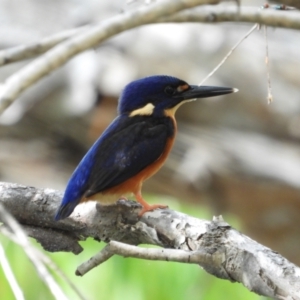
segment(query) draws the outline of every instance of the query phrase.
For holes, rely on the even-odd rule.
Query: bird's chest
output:
[[[118,133],[118,143],[112,148],[110,152],[106,151],[108,159],[102,156],[98,156],[103,160],[104,167],[96,169],[95,174],[99,177],[99,173],[103,174],[104,179],[108,178],[107,172],[115,176],[110,182],[98,189],[103,195],[108,194],[123,195],[129,193],[138,193],[143,182],[158,171],[165,161],[173,145],[176,131],[176,123],[174,119],[170,117],[165,117],[160,119],[140,118],[136,118],[131,122],[132,126],[128,127],[122,132]],[[109,155],[113,155],[112,159]]]
[[[177,125],[175,119],[171,117],[167,118],[166,117],[165,124],[167,125],[165,130],[167,130],[167,140],[165,144],[164,149],[159,157],[151,164],[144,169],[139,175],[142,179],[143,181],[147,179],[153,175],[159,170],[166,160],[173,146],[177,129]],[[154,148],[155,147],[155,143],[153,143]]]

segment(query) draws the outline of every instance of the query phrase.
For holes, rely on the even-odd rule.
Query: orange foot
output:
[[[136,196],[136,200],[143,206],[143,209],[140,211],[139,216],[140,217],[145,213],[149,211],[152,211],[158,208],[166,208],[169,206],[156,204],[155,205],[151,205],[149,204],[143,199],[141,194],[139,193],[134,196]]]

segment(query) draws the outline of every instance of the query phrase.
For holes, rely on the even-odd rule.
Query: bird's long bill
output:
[[[227,87],[207,86],[201,86],[191,85],[189,89],[181,93],[180,96],[183,97],[183,100],[193,99],[198,98],[202,98],[213,97],[231,93],[237,92],[238,90],[234,88]]]

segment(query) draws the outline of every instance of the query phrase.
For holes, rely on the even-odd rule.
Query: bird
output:
[[[140,216],[149,211],[159,208],[166,208],[167,206],[158,204],[150,205],[144,199],[141,192],[143,182],[156,173],[165,162],[173,146],[177,130],[177,124],[175,118],[175,112],[183,104],[197,99],[217,96],[236,92],[237,89],[226,87],[190,85],[185,81],[175,77],[164,75],[155,75],[136,80],[128,84],[123,90],[119,99],[117,116],[87,152],[69,179],[63,198],[54,218],[57,221],[68,217],[79,203],[94,200],[106,205],[113,203],[129,194],[133,194],[138,202],[143,206],[139,214]]]

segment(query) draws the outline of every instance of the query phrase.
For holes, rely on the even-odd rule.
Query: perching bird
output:
[[[203,86],[189,85],[184,81],[174,77],[166,76],[151,76],[131,82],[124,89],[119,99],[118,116],[109,126],[90,149],[76,168],[69,181],[60,206],[55,216],[55,220],[63,219],[69,216],[78,204],[90,200],[96,200],[104,204],[109,204],[115,202],[121,197],[129,193],[134,194],[136,199],[143,207],[140,215],[152,210],[167,207],[162,205],[150,205],[142,198],[141,191],[143,182],[157,172],[165,161],[173,145],[177,129],[176,121],[174,115],[179,106],[186,102],[201,98],[211,97],[236,92],[236,89],[225,87]]]

